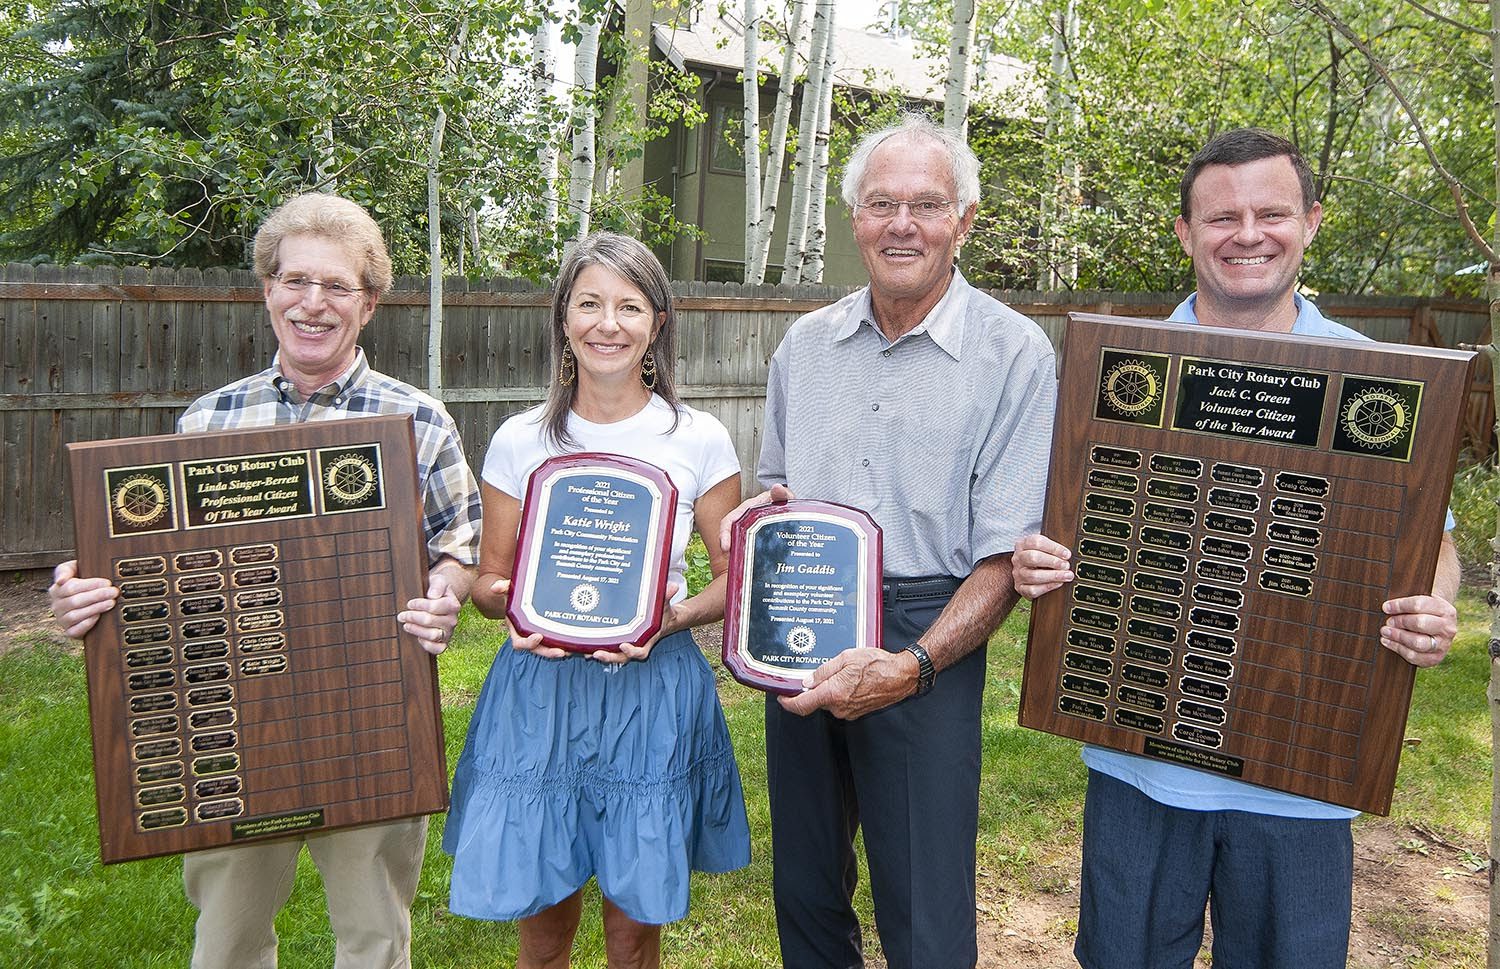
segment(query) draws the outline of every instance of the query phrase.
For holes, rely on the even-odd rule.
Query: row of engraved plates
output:
[[[226,576],[224,552],[214,548],[170,555],[127,558],[114,563],[120,594],[119,616],[128,702],[137,825],[145,831],[236,817],[244,813],[234,682],[236,660],[240,677],[274,676],[286,673],[283,595],[277,545],[259,544],[230,548]]]
[[[1185,594],[1192,591],[1177,681],[1172,738],[1202,747],[1220,748],[1226,726],[1242,608],[1260,522],[1266,473],[1259,468],[1221,462],[1211,464],[1206,484],[1200,459],[1157,454],[1148,458],[1135,450],[1094,445],[1084,498],[1079,551],[1058,705],[1066,714],[1161,736],[1167,729],[1170,686]],[[1312,499],[1328,496],[1331,485],[1326,478],[1280,472],[1274,476],[1266,533],[1267,544],[1255,585],[1275,595],[1312,596],[1321,532],[1316,526],[1326,518],[1326,504]],[[1129,601],[1119,681],[1114,687],[1116,635]],[[1195,547],[1202,557],[1193,564],[1194,539],[1190,532],[1201,521],[1205,533]],[[1142,496],[1139,469],[1145,462],[1150,473]],[[1124,519],[1134,518],[1139,504],[1141,524]],[[1137,571],[1128,576],[1132,554]]]

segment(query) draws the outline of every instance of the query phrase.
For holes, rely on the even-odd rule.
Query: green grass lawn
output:
[[[104,867],[99,864],[82,660],[41,636],[35,643],[0,657],[0,961],[14,967],[181,967],[191,948],[193,912],[181,894],[179,861],[169,858]],[[1045,856],[1073,846],[1080,834],[1084,774],[1075,743],[1015,726],[1027,615],[1023,606],[991,640],[986,708],[979,858],[980,869],[1020,892],[1049,890]],[[1485,610],[1479,595],[1469,590],[1461,603],[1462,636],[1447,663],[1420,674],[1392,814],[1396,821],[1414,821],[1466,844],[1483,845],[1487,837],[1490,784]],[[754,842],[752,866],[733,874],[695,877],[692,914],[665,931],[667,965],[759,968],[776,963],[760,695],[726,680],[722,693],[746,791]],[[515,958],[514,928],[453,917],[445,909],[450,862],[439,848],[442,817],[433,818],[425,869],[414,911],[414,964],[423,967],[505,966]],[[495,626],[468,609],[455,641],[440,663],[449,766],[454,765],[483,678],[500,640]],[[331,965],[333,949],[316,872],[304,855],[292,901],[280,916],[281,965],[290,969]],[[573,964],[580,967],[604,966],[596,891],[588,900]],[[863,881],[858,903],[868,928],[871,908]]]

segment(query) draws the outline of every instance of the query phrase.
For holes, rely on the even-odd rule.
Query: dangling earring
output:
[[[569,343],[565,342],[562,350],[560,363],[557,378],[560,385],[565,386],[571,385],[574,381],[576,376],[576,363]]]
[[[648,390],[654,391],[657,379],[657,365],[652,351],[648,351],[643,361],[641,372],[641,381]]]

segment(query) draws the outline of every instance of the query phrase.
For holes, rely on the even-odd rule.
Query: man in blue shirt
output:
[[[1211,906],[1214,964],[1243,969],[1344,969],[1351,910],[1352,844],[1349,809],[1120,751],[1085,747],[1089,784],[1085,807],[1080,919],[1075,954],[1084,969],[1190,969],[1202,941],[1205,903]],[[1176,233],[1193,263],[1198,288],[1173,311],[1170,320],[1188,324],[1349,339],[1368,338],[1325,317],[1295,290],[1304,249],[1315,238],[1322,216],[1310,169],[1291,143],[1261,129],[1240,129],[1221,134],[1195,155],[1183,177]],[[1381,643],[1417,667],[1433,666],[1444,658],[1457,632],[1455,600],[1460,568],[1450,534],[1444,533],[1431,593],[1385,601]],[[1032,599],[1073,580],[1068,549],[1038,534],[1018,540],[1013,558],[1015,589]]]

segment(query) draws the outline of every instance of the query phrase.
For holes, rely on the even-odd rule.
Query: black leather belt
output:
[[[962,579],[944,575],[936,576],[907,578],[885,577],[882,581],[882,605],[888,607],[893,603],[901,601],[920,600],[939,598],[950,598],[960,586]]]

